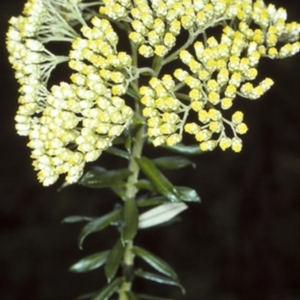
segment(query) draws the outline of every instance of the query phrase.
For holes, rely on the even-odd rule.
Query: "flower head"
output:
[[[157,76],[150,79],[148,88],[153,92],[148,92],[145,86],[141,88],[141,101],[146,107],[143,112],[144,116],[148,118],[149,134],[155,146],[168,142],[170,137],[175,135],[178,142],[182,140],[183,131],[194,135],[202,151],[211,151],[218,145],[223,150],[231,147],[236,153],[242,150],[242,141],[238,136],[246,133],[248,129],[247,125],[241,121],[237,123],[237,116],[243,112],[233,110],[235,100],[238,96],[252,100],[260,98],[273,84],[272,79],[266,78],[257,83],[258,66],[261,57],[278,58],[284,58],[299,52],[300,48],[299,38],[300,24],[295,22],[286,23],[286,12],[283,8],[276,9],[274,5],[266,5],[262,0],[256,1],[245,0],[227,1],[216,1],[155,1],[150,12],[154,20],[158,18],[163,21],[161,34],[157,33],[156,44],[151,43],[148,31],[143,31],[143,46],[148,43],[151,47],[163,43],[165,34],[170,30],[172,22],[176,21],[181,31],[186,31],[188,38],[186,43],[173,50],[171,45],[163,55],[162,65],[171,62],[180,61],[183,67],[173,69],[173,73],[163,76],[161,81]],[[205,33],[206,28],[220,26],[222,32],[219,40],[213,36],[199,35]],[[172,119],[163,121],[163,116],[171,111],[173,115]],[[163,78],[167,77],[173,84],[166,87]],[[156,122],[152,122],[154,114]],[[166,56],[171,50],[175,51]]]
[[[7,36],[7,46],[10,61],[20,86],[19,107],[15,118],[17,133],[30,137],[28,145],[32,150],[33,165],[38,172],[38,178],[45,186],[54,183],[61,174],[65,174],[68,183],[76,182],[82,174],[85,163],[96,160],[130,124],[134,113],[127,100],[132,98],[143,106],[141,117],[137,111],[137,117],[144,118],[149,138],[155,146],[165,144],[172,146],[182,141],[184,132],[193,135],[203,151],[211,151],[218,146],[223,150],[229,148],[238,153],[242,148],[242,141],[239,136],[245,134],[248,129],[241,111],[233,109],[237,96],[253,100],[260,98],[274,83],[269,77],[258,81],[259,62],[262,57],[283,58],[296,54],[300,49],[299,37],[300,24],[295,22],[288,23],[285,9],[265,4],[263,0],[204,0],[151,0],[104,0],[98,3],[79,0],[27,0],[21,16],[11,18]],[[71,69],[71,76],[64,81],[53,83],[52,72],[58,65],[63,63]],[[52,42],[69,44],[68,55],[58,55],[49,49]],[[205,31],[211,27],[220,28],[220,37],[210,36]]]
[[[10,54],[9,59],[16,72],[16,76],[21,86],[20,90],[21,95],[19,99],[20,105],[15,119],[18,133],[22,135],[28,135],[30,140],[28,145],[32,150],[33,166],[38,172],[38,178],[45,185],[49,185],[55,182],[60,174],[67,173],[66,181],[70,183],[76,182],[82,174],[85,163],[96,160],[100,156],[101,152],[111,146],[115,137],[119,136],[128,125],[133,115],[132,109],[126,105],[122,96],[127,92],[127,70],[131,65],[131,58],[128,54],[117,50],[118,37],[108,20],[95,17],[91,20],[92,28],[86,24],[83,10],[78,18],[78,4],[82,1],[53,1],[31,0],[26,3],[22,16],[10,19],[10,26],[7,36],[7,48]],[[52,71],[60,62],[66,62],[73,71],[69,82],[61,82],[50,87],[48,81]],[[71,49],[68,56],[62,57],[55,55],[46,48],[46,43],[50,41],[61,41],[65,40],[71,42]],[[76,32],[67,22],[78,19],[82,21],[81,34]],[[77,21],[70,24],[77,25]]]

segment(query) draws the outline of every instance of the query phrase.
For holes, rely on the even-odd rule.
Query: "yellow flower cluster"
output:
[[[17,132],[30,138],[28,145],[32,150],[33,165],[38,172],[39,179],[45,186],[54,183],[61,174],[67,174],[66,181],[70,183],[77,181],[82,174],[85,163],[96,160],[102,151],[110,147],[114,138],[120,135],[132,120],[133,111],[125,102],[126,94],[145,105],[142,112],[148,126],[148,135],[155,146],[165,144],[172,146],[180,142],[184,131],[193,135],[203,151],[212,150],[218,145],[223,150],[231,147],[236,153],[242,150],[242,141],[238,136],[248,131],[242,111],[230,111],[237,96],[252,99],[260,98],[272,85],[273,81],[267,78],[258,83],[252,81],[256,80],[258,72],[257,67],[261,57],[283,58],[296,54],[300,49],[299,37],[300,23],[286,23],[287,14],[283,8],[276,9],[274,5],[267,5],[261,0],[133,0],[106,0],[95,2],[76,0],[27,0],[21,16],[11,18],[7,38],[9,60],[15,70],[15,75],[20,85],[19,109],[15,118]],[[49,87],[49,79],[55,66],[66,61],[72,72],[69,82],[61,82]],[[68,56],[58,56],[49,51],[48,42],[69,42],[71,46]],[[206,29],[217,26],[222,29],[220,38],[207,37]],[[128,38],[128,45],[120,45],[126,51],[118,51],[119,39],[123,42],[122,30]],[[140,77],[152,75],[147,86],[140,86]],[[228,127],[233,134],[227,133]],[[231,116],[227,120],[224,115]]]
[[[178,114],[185,110],[185,106],[176,97],[174,91],[175,83],[170,75],[165,75],[162,79],[152,78],[149,83],[150,87],[142,86],[140,89],[140,94],[142,95],[141,102],[145,107],[143,110],[143,115],[147,118],[148,130],[148,136],[154,139],[152,141],[155,146],[167,143],[170,147],[180,142],[182,138],[180,134],[176,133],[179,129],[182,123]]]
[[[280,7],[277,11],[273,4],[266,6],[262,0],[254,1],[221,1],[197,1],[198,5],[189,1],[182,1],[182,7],[188,3],[197,13],[187,29],[194,28],[195,33],[199,28],[199,17],[205,15],[206,20],[204,24],[214,25],[220,25],[219,21],[213,24],[213,20],[225,20],[229,18],[233,20],[230,26],[224,23],[219,43],[213,35],[207,39],[206,35],[201,42],[198,36],[190,34],[189,38],[194,47],[183,47],[177,50],[179,59],[187,68],[176,68],[173,73],[175,80],[170,75],[166,75],[160,80],[154,76],[149,83],[149,87],[140,87],[141,101],[146,107],[142,113],[148,120],[148,133],[153,140],[155,146],[165,143],[172,146],[177,142],[171,137],[176,136],[176,141],[181,141],[183,131],[193,135],[200,145],[202,151],[212,151],[218,144],[223,151],[231,146],[233,151],[238,152],[242,150],[242,141],[238,135],[247,133],[248,127],[243,121],[243,113],[239,111],[233,111],[229,120],[223,116],[222,110],[228,110],[232,107],[234,99],[238,96],[251,99],[258,99],[274,84],[269,77],[254,85],[250,82],[257,78],[258,71],[257,67],[261,57],[278,58],[283,58],[296,54],[300,49],[299,37],[300,26],[297,22],[286,23],[286,11]],[[167,5],[172,1],[167,1],[165,15],[169,16],[177,8]],[[182,20],[187,20],[183,17],[185,9],[181,8],[181,26],[186,29]],[[209,6],[212,14],[202,14]],[[227,127],[231,128],[232,133],[230,138],[226,131]],[[161,63],[172,61],[172,54]],[[165,105],[170,98],[172,102],[171,106]],[[155,15],[159,16],[162,12],[158,10]],[[169,24],[166,20],[165,27],[170,28]],[[164,79],[168,77],[168,88]],[[172,117],[165,116],[172,111]],[[191,121],[187,121],[189,114]],[[182,89],[184,93],[179,93]],[[195,117],[199,121],[194,121]]]
[[[203,33],[207,28],[215,26],[226,20],[231,20],[246,9],[247,11],[249,5],[252,5],[252,0],[193,0],[168,0],[164,1],[160,0],[154,0],[150,1],[144,0],[137,0],[133,1],[127,0],[104,0],[99,12],[114,20],[130,23],[132,28],[129,34],[129,38],[136,44],[139,45],[139,54],[145,57],[151,57],[155,55],[162,57],[168,54],[172,48],[176,45],[177,38],[183,28],[194,36],[198,36],[199,33]]]
[[[10,54],[9,59],[16,72],[16,77],[21,85],[19,101],[20,105],[15,119],[18,133],[22,135],[28,135],[30,140],[28,145],[32,150],[33,166],[38,172],[38,178],[45,185],[53,184],[58,178],[60,174],[66,173],[66,182],[71,183],[76,182],[82,175],[85,163],[96,160],[104,150],[111,146],[113,139],[121,134],[131,121],[133,114],[132,110],[121,97],[127,90],[127,70],[131,65],[131,57],[125,53],[117,51],[118,38],[109,21],[94,17],[91,21],[93,28],[88,27],[83,20],[81,31],[83,37],[73,34],[72,30],[65,23],[63,18],[74,16],[71,11],[78,6],[74,1],[53,1],[31,0],[26,3],[22,16],[10,19],[10,26],[7,36],[7,48]],[[59,62],[69,61],[69,67],[75,71],[70,77],[71,83],[63,82],[48,89],[48,80],[54,68]],[[72,49],[67,57],[59,57],[47,50],[44,44],[55,38],[59,41],[63,40],[72,41]],[[51,25],[55,27],[55,23],[47,23],[48,18],[56,19],[50,14],[55,15],[55,8],[57,17],[62,24],[57,32]],[[60,4],[64,4],[65,9],[61,10]]]

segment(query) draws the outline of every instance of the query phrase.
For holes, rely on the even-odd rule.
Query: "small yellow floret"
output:
[[[173,134],[169,137],[168,137],[166,142],[168,146],[173,146],[179,143],[180,141],[181,143],[182,137],[180,134],[175,134],[177,133]]]
[[[244,117],[243,113],[240,111],[236,111],[232,116],[232,121],[234,124],[238,124],[242,122]]]
[[[207,123],[209,120],[209,116],[207,111],[203,109],[202,109],[198,112],[198,116],[199,120],[203,123]]]
[[[156,45],[155,48],[154,53],[158,56],[162,57],[166,55],[168,51],[168,49],[163,45]]]
[[[226,137],[225,137],[221,139],[219,143],[220,148],[224,151],[225,150],[231,146],[232,142],[230,138]]]
[[[195,136],[196,140],[199,142],[206,141],[210,139],[212,135],[212,132],[210,130],[204,129],[206,130],[201,130],[196,133]]]
[[[216,132],[217,133],[221,131],[222,126],[220,122],[213,121],[209,123],[209,128],[212,132]]]
[[[208,97],[209,101],[214,105],[218,104],[220,101],[220,97],[219,93],[212,91],[213,92],[209,92]]]
[[[193,122],[194,123],[188,123],[184,126],[184,130],[188,133],[193,134],[197,134],[201,128],[200,126]]]
[[[141,55],[147,58],[152,57],[154,55],[154,51],[152,47],[150,46],[145,45],[141,45],[138,50],[140,55]]]
[[[236,132],[240,134],[245,134],[248,130],[248,128],[246,124],[245,123],[241,123],[237,125],[236,128]]]
[[[232,99],[228,97],[226,97],[221,100],[221,105],[222,109],[227,110],[225,109],[229,109],[232,105]]]
[[[235,137],[232,139],[232,143],[231,147],[234,152],[240,152],[242,149],[242,140],[239,138]]]
[[[222,116],[221,112],[215,109],[209,109],[208,114],[210,119],[216,121],[221,119],[222,117]]]
[[[200,145],[200,149],[203,151],[212,151],[216,146],[216,141],[212,140],[210,140],[208,141],[202,142]]]
[[[194,111],[199,112],[202,108],[203,110],[204,104],[204,102],[202,101],[194,101],[191,103],[191,107]]]

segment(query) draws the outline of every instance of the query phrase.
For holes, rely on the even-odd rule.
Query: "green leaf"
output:
[[[72,265],[69,269],[69,271],[77,273],[87,272],[95,269],[100,267],[106,262],[109,252],[110,251],[104,251],[102,252],[96,253],[88,256],[80,260],[76,263]]]
[[[100,291],[100,292],[95,295],[91,300],[105,300],[109,299],[109,298],[112,294],[116,292],[119,287],[119,286],[122,281],[122,279],[120,278],[116,278],[108,284],[103,288]]]
[[[168,202],[168,199],[166,197],[162,196],[156,196],[158,197],[154,197],[141,199],[137,201],[137,205],[138,207],[142,207],[158,205]]]
[[[180,201],[180,197],[178,192],[174,186],[172,184],[161,172],[154,164],[152,161],[145,157],[140,157],[142,158],[136,158],[136,160],[143,172],[151,181],[154,185],[159,193],[166,197],[172,202],[178,202]]]
[[[155,269],[161,273],[170,277],[175,280],[178,280],[178,277],[176,273],[170,265],[166,262],[160,258],[153,254],[147,250],[137,246],[134,246],[132,250],[135,254],[141,258]]]
[[[83,216],[71,216],[64,218],[62,221],[62,223],[73,223],[87,221],[92,221],[94,218]]]
[[[136,296],[138,295],[136,295],[131,291],[127,292],[126,291],[126,295],[128,299],[129,300],[138,300],[140,299]]]
[[[198,144],[196,145],[188,145],[178,144],[174,146],[163,146],[164,148],[168,148],[167,149],[180,154],[191,155],[198,155],[203,153],[200,149]]]
[[[134,198],[130,198],[125,200],[125,204],[123,212],[123,226],[121,230],[121,234],[122,242],[125,243],[133,239],[137,232],[138,228],[138,221],[139,223],[138,216],[138,212],[135,200]]]
[[[100,231],[108,226],[119,217],[121,213],[121,209],[117,209],[101,217],[95,219],[91,221],[83,227],[79,234],[78,243],[79,248],[82,249],[82,244],[84,240],[89,234]]]
[[[110,147],[106,150],[105,151],[110,154],[112,154],[116,156],[123,157],[121,158],[129,159],[129,153],[125,151],[112,146]]]
[[[123,257],[124,249],[123,245],[120,239],[119,239],[114,246],[110,252],[107,259],[105,266],[105,274],[107,278],[108,282],[110,282],[114,277],[118,269]]]
[[[145,212],[139,216],[139,228],[146,228],[161,224],[167,222],[176,216],[184,210],[187,209],[187,205],[181,202],[179,203],[172,203],[168,202],[156,207],[149,210]]]
[[[137,129],[134,129],[136,130],[132,133],[136,133],[141,126],[145,124],[145,123],[144,119],[140,118],[133,117],[132,120],[132,124],[131,126],[139,125]]]
[[[121,136],[119,136],[113,139],[113,145],[119,145],[124,144],[124,138]]]
[[[120,186],[115,186],[117,187],[111,187],[111,190],[122,199],[124,199],[125,195],[125,188]]]
[[[200,202],[200,198],[197,192],[193,189],[188,187],[180,186],[176,186],[177,191],[178,190],[180,197],[180,198],[182,201],[191,202]]]
[[[154,281],[158,283],[176,286],[180,288],[182,292],[182,294],[185,294],[185,290],[184,288],[179,282],[164,276],[153,273],[147,272],[145,272],[141,270],[137,270],[135,273],[137,277],[138,276],[148,280]]]
[[[84,186],[92,188],[103,188],[120,186],[124,186],[125,184],[126,183],[122,180],[127,179],[127,177],[132,173],[127,169],[112,170],[108,171],[103,168],[97,168],[99,169],[89,171],[80,179],[78,183]]]
[[[151,191],[156,191],[155,186],[153,185],[151,181],[144,179],[142,179],[138,181],[135,185],[138,189],[143,189]]]
[[[142,300],[142,299],[147,300],[173,300],[175,299],[166,298],[156,297],[151,295],[141,294],[137,294],[138,297]]]
[[[180,156],[168,156],[170,157],[165,157],[157,158],[152,160],[157,167],[164,169],[178,169],[183,168],[187,166],[191,165],[195,168],[195,164],[190,160],[184,157]]]
[[[125,141],[124,146],[127,151],[128,151],[128,156],[131,150],[132,144],[132,137],[130,136],[128,136]]]
[[[65,188],[71,185],[72,184],[70,184],[66,182],[64,182],[57,190],[57,192],[60,192]]]

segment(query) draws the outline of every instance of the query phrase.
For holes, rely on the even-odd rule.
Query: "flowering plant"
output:
[[[177,215],[187,208],[186,202],[200,202],[196,191],[188,187],[174,186],[161,172],[161,168],[182,168],[192,163],[184,154],[197,154],[220,147],[223,151],[229,148],[236,152],[242,151],[242,135],[248,131],[243,112],[233,108],[236,97],[242,97],[252,100],[260,98],[274,83],[269,77],[258,81],[258,65],[261,58],[286,58],[300,51],[300,24],[295,22],[288,23],[285,9],[266,4],[261,0],[152,0],[111,0],[95,1],[73,0],[27,0],[21,16],[11,18],[7,38],[7,46],[10,61],[20,86],[19,108],[15,117],[17,133],[28,137],[34,167],[42,184],[47,186],[55,183],[61,174],[66,174],[64,186],[76,183],[92,188],[111,188],[122,200],[107,215],[94,218],[79,216],[67,217],[64,222],[87,222],[79,234],[79,248],[88,235],[112,225],[120,232],[120,237],[110,250],[103,251],[84,258],[70,267],[73,272],[87,272],[104,265],[108,284],[97,292],[83,296],[77,299],[108,299],[117,292],[120,300],[131,299],[155,299],[151,296],[135,294],[131,288],[135,276],[165,284],[175,285],[183,289],[174,270],[163,260],[145,249],[133,244],[133,240],[139,229],[147,228],[172,221]],[[109,170],[99,167],[91,169],[84,174],[85,163],[98,160],[103,150],[128,160],[128,168]],[[150,143],[167,148],[183,155],[159,158],[152,160],[142,155],[143,148]],[[67,65],[72,73],[64,81],[56,82],[52,72],[60,64]],[[159,273],[146,272],[134,266],[134,256],[140,257]],[[59,55],[51,47],[52,43],[69,44],[68,55]],[[182,144],[186,133],[193,136],[198,144]],[[139,178],[140,170],[146,179]],[[150,206],[149,210],[138,212]]]

